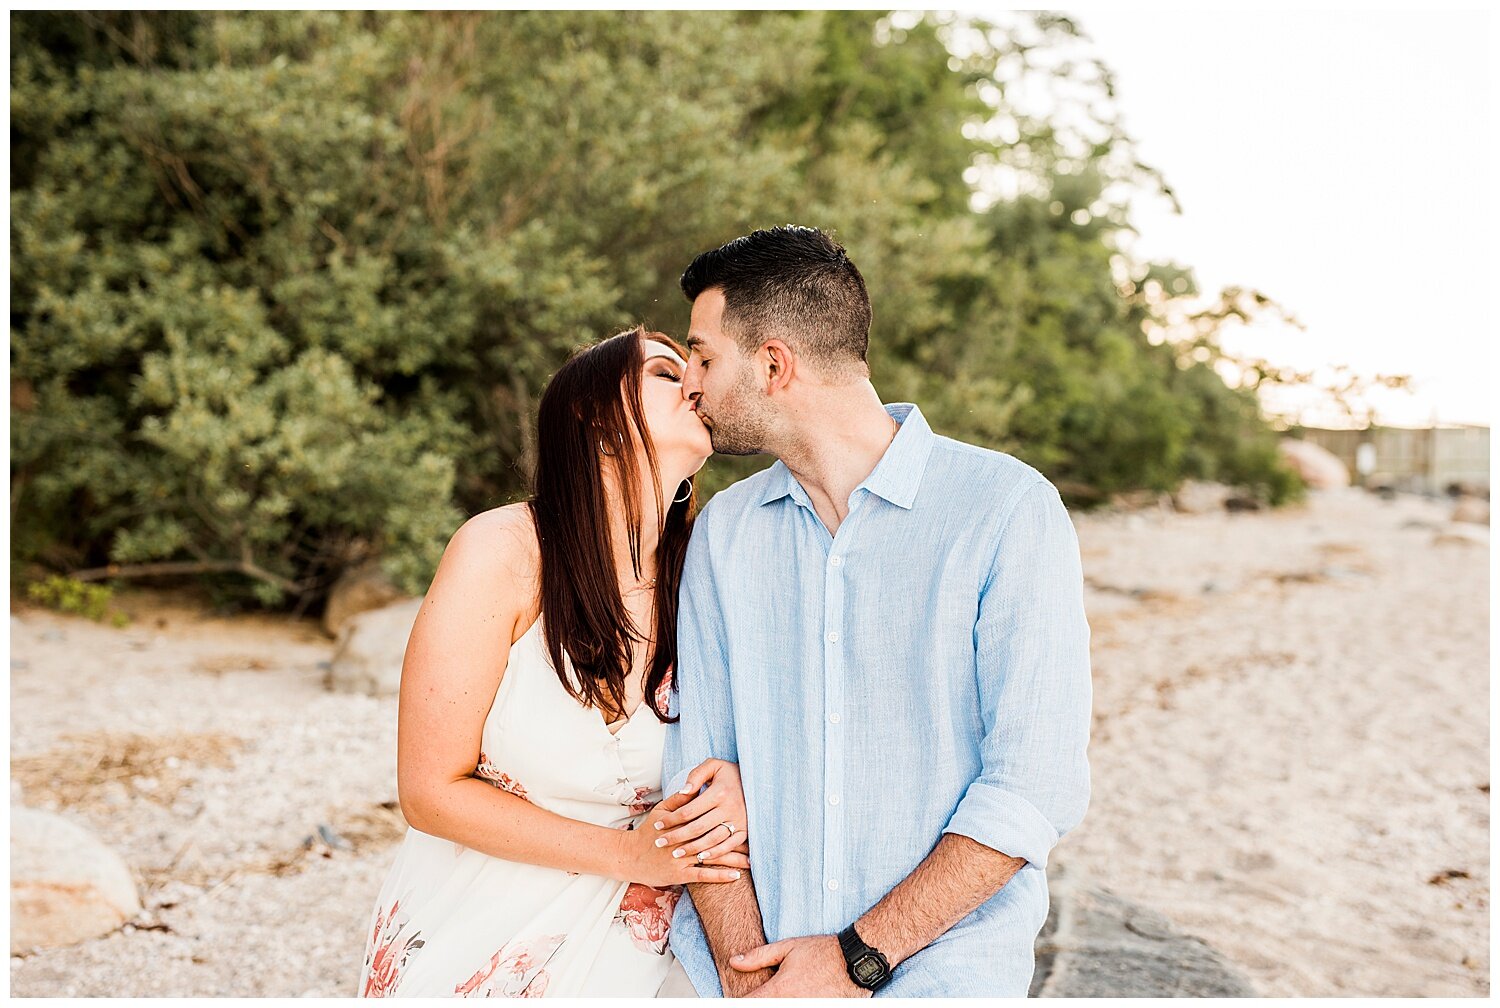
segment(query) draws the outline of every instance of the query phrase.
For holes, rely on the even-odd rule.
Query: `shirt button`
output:
[[[842,566],[843,562],[843,557],[835,556],[830,559],[830,566],[837,568]]]
[[[839,634],[836,632],[831,632],[827,634],[827,638],[828,642],[833,643],[837,643],[839,639]]]
[[[828,800],[829,804],[833,806],[837,806],[840,801],[839,796],[835,795],[831,795]]]
[[[833,724],[838,724],[841,720],[841,715],[838,713],[831,713],[828,718],[829,722]]]
[[[827,888],[832,891],[837,890],[839,886],[838,880],[834,879],[830,879],[827,883]]]

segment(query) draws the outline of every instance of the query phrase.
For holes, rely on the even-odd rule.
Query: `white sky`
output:
[[[1431,422],[1491,422],[1488,345],[1497,334],[1497,307],[1489,302],[1496,171],[1488,146],[1495,123],[1491,27],[1482,13],[1231,11],[1070,9],[1116,75],[1117,101],[1143,160],[1161,170],[1183,204],[1180,218],[1164,204],[1137,206],[1138,253],[1192,266],[1205,293],[1232,284],[1258,288],[1288,307],[1306,326],[1305,332],[1278,325],[1242,331],[1229,346],[1300,368],[1341,362],[1364,374],[1406,373],[1414,376],[1414,393],[1388,393],[1374,400],[1378,422],[1416,425]]]

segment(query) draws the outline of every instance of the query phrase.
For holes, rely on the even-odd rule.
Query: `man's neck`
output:
[[[785,432],[784,444],[774,451],[808,493],[809,498],[832,535],[838,527],[847,516],[849,498],[856,487],[872,473],[900,428],[884,407],[873,387],[867,381],[809,403]]]

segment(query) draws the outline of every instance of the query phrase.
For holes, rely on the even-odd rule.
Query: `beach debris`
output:
[[[1453,522],[1439,528],[1435,533],[1432,540],[1433,545],[1446,545],[1489,546],[1489,531],[1487,526],[1465,523]]]
[[[1350,476],[1348,468],[1340,458],[1321,446],[1308,441],[1295,438],[1282,438],[1277,445],[1278,453],[1287,466],[1297,473],[1311,489],[1334,489],[1350,486]]]
[[[1467,871],[1455,869],[1445,869],[1430,877],[1426,882],[1430,885],[1445,885],[1450,881],[1454,879],[1467,879],[1471,877]]]
[[[377,560],[372,560],[345,571],[335,582],[330,591],[322,619],[323,628],[332,637],[337,637],[347,621],[358,614],[382,608],[402,599],[405,595],[394,585]]]
[[[125,862],[90,830],[62,816],[23,806],[11,807],[11,954],[15,956],[34,949],[67,946],[113,931],[135,917],[142,909],[134,878]]]
[[[228,672],[249,671],[261,671],[269,669],[272,664],[259,656],[234,653],[228,653],[201,657],[194,662],[194,670],[219,676]]]
[[[350,842],[330,826],[326,824],[318,824],[317,832],[322,841],[332,849],[343,850],[352,850],[353,846]]]
[[[373,696],[393,696],[399,693],[401,670],[406,646],[423,599],[412,598],[353,616],[343,624],[325,681],[326,687],[335,692],[358,693]]]

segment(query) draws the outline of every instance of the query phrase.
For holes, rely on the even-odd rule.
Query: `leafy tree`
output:
[[[1014,452],[1056,477],[1080,503],[1129,487],[1167,487],[1187,475],[1215,475],[1275,494],[1267,437],[1246,390],[1229,390],[1208,363],[1145,340],[1142,327],[1171,313],[1172,298],[1146,294],[1146,276],[1165,267],[1128,262],[1119,247],[1133,192],[1170,192],[1138,158],[1107,108],[1113,85],[1103,67],[1047,61],[1078,37],[1073,23],[1049,14],[1016,15],[1011,23],[868,13],[42,12],[12,15],[12,503],[14,564],[93,579],[167,573],[200,576],[229,601],[315,606],[342,570],[375,556],[407,591],[420,592],[462,516],[520,496],[534,458],[532,423],[538,392],[571,349],[641,320],[679,334],[687,317],[676,279],[693,254],[753,228],[791,221],[832,227],[864,271],[876,304],[871,368],[886,397],[918,400],[941,432]],[[709,492],[769,460],[715,460],[703,480]],[[1066,98],[1052,114],[1030,110],[1020,98],[1034,77]]]

